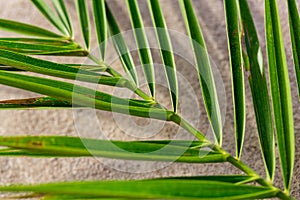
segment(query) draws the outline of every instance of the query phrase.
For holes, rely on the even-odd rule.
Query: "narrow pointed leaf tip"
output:
[[[95,25],[98,41],[98,47],[100,51],[101,60],[105,60],[106,43],[108,32],[107,22],[106,17],[105,0],[93,0],[93,9]]]
[[[222,124],[220,108],[214,79],[207,50],[204,38],[193,6],[190,0],[179,0],[182,13],[185,22],[186,28],[192,44],[196,61],[196,64],[198,69],[199,79],[205,105],[206,110],[208,114],[209,119],[212,125],[213,131],[217,142],[220,146],[222,143]]]
[[[152,57],[148,42],[143,23],[140,11],[136,0],[127,0],[128,9],[130,14],[131,22],[134,32],[136,42],[140,58],[140,59],[149,89],[150,93],[151,93],[152,97],[155,97],[155,84],[154,69]]]
[[[295,142],[292,102],[290,83],[283,40],[281,31],[280,18],[278,13],[277,2],[274,0],[265,0],[265,13],[266,35],[268,58],[268,62],[270,78],[272,97],[274,115],[279,154],[281,165],[281,169],[283,177],[284,187],[287,192],[289,192],[292,180],[295,157]]]
[[[174,112],[177,112],[178,102],[178,84],[176,72],[176,68],[171,42],[168,31],[164,16],[158,0],[149,0],[149,5],[150,11],[152,18],[153,24],[155,25],[156,29],[155,28],[160,48],[161,55],[162,57],[163,63],[165,67],[166,76],[168,81],[169,89],[173,107]]]
[[[64,2],[64,0],[52,0],[52,2],[59,17],[63,24],[67,30],[70,37],[73,38],[73,29],[72,25],[67,8]]]
[[[123,67],[126,73],[135,83],[138,87],[138,78],[134,63],[131,54],[121,33],[121,31],[114,16],[107,3],[106,1],[105,3],[106,11],[107,21],[109,25],[110,34],[116,50],[120,58]]]
[[[246,116],[245,107],[245,98],[244,79],[243,64],[240,32],[239,21],[239,15],[237,1],[235,0],[225,0],[224,3],[226,18],[227,31],[228,41],[228,46],[230,58],[231,71],[232,83],[232,90],[234,109],[234,122],[235,128],[236,150],[236,155],[239,159],[241,157],[245,131],[245,120]]]
[[[44,0],[31,0],[32,2],[39,10],[49,21],[52,24],[63,34],[65,35],[69,35],[69,33],[68,29],[59,18],[51,9]]]
[[[65,38],[62,36],[47,30],[32,25],[14,21],[9,20],[5,19],[0,19],[0,29],[3,30],[17,33],[22,34],[33,36],[36,36],[48,38]]]
[[[287,0],[288,4],[289,18],[290,30],[292,45],[293,49],[293,53],[295,68],[296,75],[298,86],[298,95],[300,100],[300,18],[298,9],[297,4],[295,0]]]
[[[249,61],[250,71],[251,75],[248,77],[250,85],[255,114],[260,144],[265,166],[268,180],[273,180],[275,169],[275,150],[274,133],[270,103],[270,97],[269,97],[267,84],[263,66],[262,55],[258,37],[254,23],[247,0],[240,0],[239,4],[243,27],[245,34],[245,40],[247,55],[250,58],[245,61]]]
[[[85,45],[86,49],[89,49],[90,45],[90,36],[91,32],[89,16],[88,12],[87,1],[83,0],[76,0],[76,3],[78,14],[81,27],[81,29]]]

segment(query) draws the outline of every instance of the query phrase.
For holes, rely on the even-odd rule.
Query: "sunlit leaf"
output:
[[[111,111],[131,115],[149,118],[164,120],[170,120],[173,116],[173,112],[167,111],[164,109],[155,107],[153,104],[153,101],[146,101],[130,100],[121,98],[114,96],[108,94],[84,87],[65,82],[43,78],[13,73],[4,71],[0,71],[0,83],[5,85],[27,90],[41,94],[46,95],[67,101],[76,105],[95,108],[100,110]]]
[[[106,2],[106,11],[107,19],[109,26],[110,34],[116,50],[119,56],[124,69],[129,77],[138,85],[138,79],[134,63],[131,55],[127,46],[121,33],[121,31],[109,7]]]
[[[57,34],[44,29],[40,28],[39,27],[23,23],[9,20],[4,19],[0,19],[0,30],[3,30],[18,33],[28,35],[50,38],[64,38],[64,37]]]
[[[287,0],[288,5],[289,17],[289,21],[291,38],[293,50],[293,54],[295,67],[296,76],[298,85],[298,94],[300,97],[300,18],[299,13],[297,8],[297,4],[295,0]]]
[[[16,68],[24,70],[52,76],[70,79],[102,84],[116,86],[116,85],[124,87],[127,81],[124,79],[116,77],[112,77],[101,75],[97,73],[79,68],[74,68],[69,66],[48,61],[27,56],[17,53],[5,50],[0,50],[0,63],[6,65]]]
[[[184,17],[186,28],[192,43],[195,58],[198,69],[199,78],[206,110],[209,118],[211,122],[215,137],[218,144],[221,145],[222,143],[222,123],[219,103],[215,85],[215,83],[208,54],[204,38],[193,6],[190,0],[179,0],[183,17]]]
[[[31,0],[32,2],[46,18],[62,33],[65,35],[68,35],[68,31],[62,22],[59,18],[51,9],[44,0]]]
[[[261,49],[259,44],[259,40],[257,35],[256,30],[249,7],[247,1],[248,0],[239,0],[240,9],[240,13],[242,18],[243,27],[245,34],[245,41],[246,47],[250,70],[251,75],[248,77],[251,89],[253,102],[257,125],[260,144],[268,179],[273,179],[275,170],[275,150],[274,133],[271,110],[270,101],[264,69]]]
[[[72,37],[73,37],[73,30],[71,22],[66,6],[64,2],[64,0],[52,0],[52,2],[59,17],[66,28],[67,28],[69,36]]]
[[[81,29],[83,36],[86,48],[89,49],[90,43],[90,23],[88,12],[87,3],[85,0],[76,0],[76,4],[78,12],[80,24],[81,25]]]
[[[276,125],[276,132],[279,151],[279,155],[281,163],[281,169],[283,176],[284,188],[289,191],[291,184],[293,173],[295,154],[294,127],[293,118],[292,101],[290,84],[287,65],[284,45],[281,31],[280,20],[278,12],[277,3],[275,0],[266,0],[265,3],[266,36],[268,57],[268,62],[270,78],[275,125]]]
[[[0,191],[30,191],[47,195],[55,194],[80,196],[83,198],[93,197],[91,198],[102,197],[108,198],[110,197],[117,198],[117,197],[121,198],[156,199],[214,199],[212,200],[221,199],[254,199],[272,197],[276,195],[276,191],[267,188],[248,185],[236,185],[231,183],[227,183],[215,181],[193,180],[157,180],[117,181],[80,182],[49,184],[26,186],[12,186],[0,187]]]
[[[155,84],[154,69],[152,57],[148,42],[143,23],[140,11],[136,0],[127,0],[128,9],[129,11],[132,25],[139,54],[142,66],[148,85],[150,92],[153,97],[155,97]]]
[[[240,36],[241,31],[239,25],[239,14],[237,2],[236,0],[225,0],[224,3],[226,18],[228,45],[231,66],[232,88],[232,92],[234,108],[234,123],[235,127],[236,147],[236,155],[239,159],[241,157],[244,140],[245,130],[245,121],[246,116],[245,107],[245,99],[244,78],[243,63],[241,43],[241,34]]]
[[[19,137],[0,137],[0,146],[5,146],[10,148],[0,150],[0,155],[23,156],[35,156],[58,157],[74,157],[91,156],[113,158],[135,160],[164,161],[172,161],[194,163],[201,163],[222,162],[226,161],[226,157],[224,155],[198,148],[197,149],[189,148],[196,144],[191,141],[186,141],[186,145],[176,145],[176,142],[168,141],[162,141],[162,143],[156,142],[156,143],[144,141],[136,142],[135,141],[129,142],[102,140],[80,138],[75,137],[53,136],[23,136]],[[198,146],[202,144],[199,142]]]
[[[93,0],[93,9],[95,25],[98,41],[98,47],[100,51],[101,59],[104,60],[105,60],[106,42],[108,33],[108,29],[107,24],[106,17],[105,0]]]
[[[160,51],[162,56],[163,63],[165,67],[166,75],[168,81],[169,89],[173,107],[174,112],[178,111],[177,110],[178,104],[178,86],[177,79],[175,62],[172,48],[171,41],[169,35],[164,17],[158,0],[150,0],[148,1],[153,22],[156,28],[155,28],[159,43],[160,47]]]

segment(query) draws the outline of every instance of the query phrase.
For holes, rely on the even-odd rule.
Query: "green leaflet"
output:
[[[224,4],[226,17],[227,32],[228,42],[228,46],[230,58],[231,67],[232,87],[232,92],[234,108],[234,122],[235,128],[236,150],[236,155],[239,159],[241,157],[244,140],[246,115],[245,108],[246,110],[245,103],[244,74],[243,67],[242,49],[241,44],[239,22],[239,14],[237,2],[236,0],[224,0]]]
[[[4,19],[0,19],[0,29],[12,32],[28,35],[43,37],[48,38],[60,38],[64,39],[64,37],[57,34],[41,28],[31,25],[19,22]]]
[[[0,110],[15,109],[55,109],[62,108],[66,109],[71,108],[83,108],[75,104],[73,104],[68,101],[66,101],[51,97],[36,97],[34,98],[21,99],[5,100],[1,100],[0,103]],[[149,107],[147,108],[155,107],[160,108],[159,105],[155,105],[152,101],[141,100],[129,99],[124,99],[116,97],[114,97],[110,95],[109,94],[96,92],[95,94],[95,98],[106,102],[111,102],[113,98],[113,103],[119,103],[125,105],[137,106],[142,107]],[[90,93],[91,97],[92,93]]]
[[[151,118],[163,120],[169,120],[173,117],[174,113],[160,108],[152,107],[150,108],[142,102],[123,99],[104,93],[93,90],[88,88],[73,84],[44,78],[37,77],[18,74],[12,73],[10,72],[0,71],[0,83],[5,85],[27,90],[49,96],[58,98],[58,99],[67,101],[79,106],[91,107],[94,108],[107,111],[111,111],[125,114],[149,118],[151,115]],[[146,101],[150,104],[152,102]]]
[[[296,78],[298,86],[298,97],[300,100],[300,61],[299,61],[300,59],[298,55],[298,53],[299,55],[298,50],[296,46],[296,43],[294,33],[292,29],[292,27],[290,24],[290,33],[292,45],[293,56],[294,60],[295,70]],[[289,17],[289,21],[291,21],[291,17]]]
[[[31,0],[32,2],[39,10],[58,30],[65,35],[68,35],[68,31],[67,29],[57,15],[55,15],[55,14],[46,3],[44,0]]]
[[[74,47],[78,48],[80,47],[78,44],[73,41],[68,40],[65,38],[37,38],[15,37],[1,38],[3,37],[0,38],[1,41],[12,42],[22,43],[26,44],[45,45],[49,45],[62,47],[66,47],[71,48],[71,47],[76,48]]]
[[[14,67],[20,69],[47,75],[75,80],[83,81],[108,85],[124,87],[129,82],[125,79],[117,77],[110,77],[106,76],[90,71],[79,68],[78,69],[61,64],[56,63],[31,57],[5,50],[0,50],[0,63],[6,65]]]
[[[52,2],[59,17],[63,24],[67,30],[70,37],[73,37],[73,30],[69,15],[67,9],[65,5],[64,0],[52,0]]]
[[[119,56],[124,69],[129,77],[138,85],[138,79],[137,74],[133,60],[128,48],[121,33],[121,31],[107,3],[105,4],[106,8],[107,21],[109,25],[110,33],[113,42],[116,50]]]
[[[164,66],[165,66],[166,77],[167,77],[169,88],[171,98],[174,112],[177,112],[178,102],[178,85],[176,72],[176,68],[171,42],[164,17],[158,0],[149,0],[148,2],[153,23],[155,26],[156,33],[158,38],[158,41],[160,46],[160,50]]]
[[[276,1],[272,0],[265,0],[265,12],[266,36],[268,57],[268,61],[273,107],[279,153],[281,164],[281,169],[283,177],[284,187],[286,191],[289,191],[291,184],[293,173],[295,154],[294,128],[292,102],[291,91],[288,73],[288,69],[281,30],[280,21]]]
[[[25,109],[30,108],[28,109],[37,108],[47,108],[51,109],[58,108],[67,108],[71,107],[72,109],[72,104],[71,104],[67,101],[60,100],[56,98],[50,97],[38,97],[34,98],[22,99],[4,100],[0,101],[0,110],[7,109]]]
[[[81,52],[81,54],[86,54],[86,52],[80,48],[81,47],[76,44],[72,43],[70,44],[66,43],[62,43],[62,45],[54,44],[46,44],[38,43],[13,41],[7,40],[2,40],[0,37],[0,49],[3,49],[17,52],[21,53],[32,54],[37,54],[41,55],[50,54],[58,54],[55,52]]]
[[[245,34],[245,40],[247,52],[247,56],[249,57],[250,71],[251,75],[248,77],[251,89],[253,102],[257,125],[261,148],[268,179],[272,180],[274,176],[275,166],[275,152],[274,133],[270,103],[266,79],[264,71],[262,54],[256,30],[251,14],[247,1],[248,0],[239,0],[240,9],[240,13],[242,18],[243,27]]]
[[[88,7],[87,9],[86,1],[84,0],[76,0],[76,4],[79,17],[81,28],[81,29],[83,36],[85,44],[86,49],[89,49],[90,45],[90,36],[91,32],[90,23],[88,12]]]
[[[163,179],[168,179],[185,180],[201,180],[212,181],[225,182],[238,184],[241,183],[248,183],[253,181],[253,177],[249,176],[241,175],[208,175],[206,176],[188,176],[174,177],[160,178]]]
[[[0,191],[31,191],[37,193],[41,193],[45,195],[61,195],[80,196],[84,198],[92,197],[93,198],[99,198],[103,197],[108,198],[119,198],[166,199],[224,199],[247,199],[254,198],[252,199],[272,197],[276,195],[276,191],[262,187],[247,185],[236,185],[231,183],[227,183],[215,181],[195,180],[157,180],[124,181],[108,181],[86,182],[58,183],[27,186],[14,186],[0,187]]]
[[[217,143],[220,145],[222,144],[222,123],[219,103],[215,85],[214,78],[212,72],[209,58],[204,39],[192,4],[190,0],[179,0],[183,17],[185,21],[187,31],[190,36],[198,69],[199,78],[206,110],[212,126]]]
[[[158,142],[136,141],[128,142],[104,140],[88,139],[76,137],[52,136],[23,136],[19,137],[0,137],[0,145],[3,146],[9,147],[9,149],[3,149],[0,151],[0,155],[25,156],[68,157],[74,157],[91,156],[112,158],[133,160],[166,161],[172,161],[194,163],[224,162],[226,159],[223,155],[198,148],[193,149],[192,147],[196,144],[201,147],[201,143],[194,143],[191,141],[178,141],[182,144],[177,145],[176,141],[156,141]]]
[[[127,4],[130,15],[132,27],[133,27],[134,31],[135,38],[140,58],[140,59],[143,69],[148,85],[152,97],[155,97],[155,76],[153,62],[152,57],[147,38],[144,28],[140,11],[136,0],[126,0]]]
[[[290,32],[292,44],[294,61],[295,67],[296,76],[298,85],[298,94],[300,98],[300,18],[299,13],[297,7],[296,1],[294,0],[287,0],[288,5],[289,17]]]
[[[101,59],[102,60],[104,61],[105,60],[106,42],[108,33],[108,29],[107,24],[106,17],[105,0],[93,0],[93,9],[95,25],[98,41],[99,46],[98,47],[100,51]]]

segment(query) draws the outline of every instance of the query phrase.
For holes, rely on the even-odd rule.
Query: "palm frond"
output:
[[[160,47],[160,50],[163,62],[165,69],[167,79],[171,98],[174,112],[177,112],[178,102],[178,84],[177,80],[176,69],[171,42],[167,28],[166,24],[160,4],[158,0],[149,0],[148,2],[150,9],[151,14],[153,23],[154,24]]]
[[[66,35],[68,35],[68,28],[64,25],[60,19],[50,8],[46,3],[44,0],[31,0],[33,3],[47,19],[63,34]]]
[[[296,1],[294,0],[287,0],[288,5],[289,17],[290,32],[292,44],[294,61],[295,67],[296,76],[298,85],[298,94],[300,99],[300,18],[299,13],[297,7]]]
[[[99,48],[100,52],[101,60],[105,61],[106,42],[108,35],[108,29],[106,17],[105,0],[93,0],[93,9],[95,25],[98,41]]]
[[[0,28],[3,30],[22,34],[35,36],[47,38],[59,38],[66,39],[65,37],[52,32],[39,27],[23,23],[9,20],[5,19],[0,19]]]
[[[119,56],[124,69],[129,77],[130,78],[138,85],[138,78],[134,63],[132,57],[121,33],[121,31],[109,7],[106,2],[106,13],[109,26],[110,30],[110,35],[112,36],[112,40],[114,44],[116,50]]]
[[[76,0],[76,5],[78,14],[81,27],[81,29],[83,37],[85,44],[85,48],[88,49],[89,49],[90,45],[90,37],[91,33],[90,22],[88,13],[89,13],[87,5],[87,2],[84,0]]]
[[[22,191],[33,192],[37,194],[50,195],[69,195],[69,197],[100,198],[104,196],[107,198],[128,198],[167,199],[224,199],[224,197],[228,199],[251,199],[274,197],[277,191],[274,191],[260,186],[242,185],[238,185],[231,183],[203,180],[159,180],[151,179],[149,180],[123,181],[72,182],[70,183],[51,184],[24,186],[14,186],[0,187],[0,191]]]
[[[73,35],[73,29],[71,21],[66,6],[64,2],[64,0],[52,0],[52,2],[59,17],[62,22],[66,28],[68,32],[68,34],[72,39]]]
[[[134,160],[161,161],[171,161],[193,163],[207,163],[222,162],[226,161],[226,157],[224,155],[211,151],[201,149],[202,144],[198,142],[188,141],[162,141],[150,142],[144,141],[138,142],[136,141],[128,142],[104,140],[88,139],[76,137],[52,136],[41,136],[37,137],[33,136],[23,136],[19,137],[6,137],[0,138],[0,145],[8,147],[8,149],[0,150],[0,155],[4,156],[12,155],[16,156],[63,157],[76,157],[91,156],[113,158]]]
[[[179,0],[182,12],[185,22],[187,31],[191,39],[192,47],[193,45],[194,55],[196,60],[196,64],[198,68],[199,78],[206,110],[208,114],[209,119],[210,119],[215,137],[218,144],[222,145],[222,123],[219,103],[217,94],[213,75],[209,58],[204,38],[195,12],[192,4],[190,0]]]
[[[234,108],[234,112],[236,145],[236,155],[239,159],[241,157],[243,144],[244,142],[246,113],[245,110],[245,100],[244,77],[242,52],[241,39],[241,31],[239,25],[239,16],[238,5],[236,0],[225,0],[224,3],[226,18],[227,30],[228,40],[228,44],[230,59],[231,66],[232,88],[232,92]]]
[[[268,62],[270,78],[272,97],[274,115],[277,139],[281,164],[281,169],[283,176],[284,188],[289,191],[293,174],[294,161],[295,157],[295,149],[293,116],[291,91],[288,73],[288,69],[281,30],[280,21],[276,1],[272,0],[265,0],[265,13],[266,35],[268,58]]]
[[[153,98],[154,96],[155,98],[155,86],[154,69],[152,57],[147,38],[144,28],[141,15],[139,10],[138,5],[136,0],[127,0],[128,9],[129,11],[134,34],[142,66],[150,92]]]
[[[252,16],[248,5],[247,0],[239,0],[240,9],[240,13],[242,18],[243,27],[245,34],[245,39],[247,55],[244,55],[249,57],[250,74],[248,77],[251,89],[254,108],[260,144],[265,166],[266,168],[267,178],[271,180],[273,179],[275,170],[275,151],[274,132],[272,119],[272,115],[270,105],[270,101],[264,69],[263,63],[263,59],[258,37],[256,31]]]

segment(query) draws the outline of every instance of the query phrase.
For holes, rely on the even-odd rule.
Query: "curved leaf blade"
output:
[[[248,78],[251,87],[252,97],[256,119],[260,144],[264,161],[265,166],[268,179],[272,180],[274,176],[275,168],[275,150],[274,133],[270,103],[266,79],[264,69],[261,50],[256,30],[247,0],[240,0],[239,3],[240,9],[240,13],[242,20],[243,27],[245,34],[245,40],[247,53],[250,69],[249,69],[251,74]]]
[[[23,23],[9,20],[4,19],[0,19],[0,26],[1,30],[4,30],[17,33],[28,35],[43,37],[50,38],[65,38],[62,36],[44,29],[40,28],[39,27]]]
[[[280,20],[276,1],[272,0],[265,0],[265,13],[266,35],[268,58],[268,62],[270,78],[272,97],[274,115],[277,139],[281,164],[281,169],[283,177],[284,187],[286,191],[289,191],[291,184],[295,159],[295,147],[293,115],[291,91],[288,73],[288,69],[281,30]]]
[[[155,78],[153,62],[151,52],[149,46],[142,19],[138,5],[136,0],[126,0],[127,4],[130,15],[131,23],[134,30],[134,33],[137,46],[140,58],[140,59],[143,69],[148,85],[152,97],[155,97]]]
[[[32,2],[39,10],[49,21],[52,24],[63,34],[66,35],[68,35],[68,31],[67,29],[59,18],[55,14],[47,4],[44,0],[31,0]]]
[[[239,15],[237,1],[235,0],[225,0],[224,4],[226,19],[227,32],[229,53],[231,69],[232,85],[232,93],[234,108],[234,124],[235,128],[236,148],[236,157],[240,158],[241,157],[244,140],[245,130],[246,114],[244,81],[243,61],[242,54],[241,38],[240,33],[241,33],[239,25]]]
[[[94,198],[99,197],[127,198],[160,199],[225,199],[252,199],[274,197],[277,191],[271,190],[267,188],[247,185],[237,185],[230,183],[226,183],[215,181],[191,180],[154,180],[122,181],[105,181],[83,182],[61,183],[53,183],[40,185],[22,186],[14,186],[0,187],[0,191],[31,191],[37,193],[48,194],[75,195],[81,196],[85,198],[90,197]]]
[[[158,0],[149,0],[148,2],[153,23],[154,24],[156,28],[155,28],[158,39],[158,41],[160,46],[160,50],[164,66],[165,66],[166,77],[167,77],[169,88],[171,98],[174,112],[177,112],[178,102],[178,85],[176,71],[176,67],[173,53],[172,52],[172,46],[167,27],[160,4]]]
[[[106,13],[107,21],[109,25],[109,28],[113,43],[116,50],[119,56],[124,69],[127,75],[138,85],[138,79],[137,74],[133,60],[129,50],[127,46],[121,33],[121,31],[107,3],[105,3],[106,9]]]
[[[93,0],[93,6],[95,25],[98,41],[98,47],[100,51],[101,60],[105,60],[106,43],[108,32],[108,28],[107,24],[106,17],[105,0]]]
[[[213,131],[217,142],[220,146],[222,143],[222,123],[219,103],[217,94],[213,75],[207,50],[204,38],[194,10],[194,8],[190,0],[179,0],[182,13],[184,18],[187,31],[191,39],[192,44],[197,67],[198,67],[198,73],[204,101],[207,114],[210,121],[212,125]]]
[[[89,49],[90,43],[90,36],[91,32],[90,27],[90,22],[89,18],[87,5],[85,0],[76,0],[76,5],[80,22],[82,34],[83,34],[83,37],[85,44],[86,49]]]

